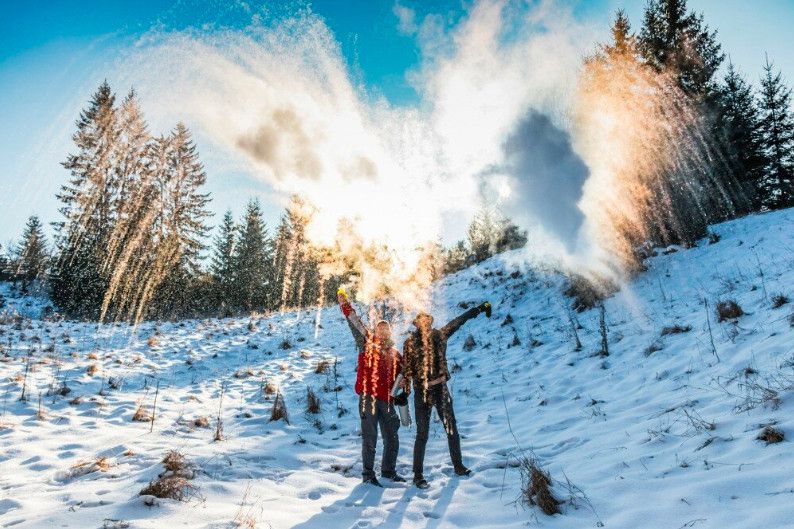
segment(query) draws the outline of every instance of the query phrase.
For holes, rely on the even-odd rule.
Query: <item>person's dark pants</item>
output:
[[[375,477],[374,466],[376,451],[378,430],[379,426],[384,444],[381,467],[381,474],[389,476],[395,474],[399,445],[398,430],[401,423],[393,404],[378,400],[370,396],[360,397],[359,410],[361,419],[363,471],[362,476],[365,480]]]
[[[415,388],[414,399],[416,426],[416,437],[413,455],[413,470],[415,478],[423,476],[423,465],[426,446],[428,439],[430,420],[433,406],[437,411],[438,415],[446,430],[450,455],[453,466],[457,468],[463,467],[459,433],[457,428],[451,396],[445,383],[440,383],[425,390],[421,388]]]

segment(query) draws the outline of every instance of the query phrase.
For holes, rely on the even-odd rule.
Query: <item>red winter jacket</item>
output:
[[[390,403],[393,399],[390,393],[397,376],[403,369],[403,360],[398,350],[391,344],[380,344],[364,325],[349,302],[344,302],[340,307],[349,325],[359,351],[357,375],[355,390],[357,394],[374,396],[379,400]]]

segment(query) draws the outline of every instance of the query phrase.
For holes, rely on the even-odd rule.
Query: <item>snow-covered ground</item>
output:
[[[773,308],[772,297],[779,292],[794,297],[794,209],[717,225],[718,243],[652,257],[648,271],[605,304],[610,356],[601,359],[597,309],[576,315],[583,349],[576,352],[561,278],[509,264],[510,254],[446,278],[435,286],[437,323],[452,317],[466,304],[491,300],[495,315],[470,321],[450,342],[448,354],[454,373],[451,383],[466,462],[475,472],[469,479],[453,477],[441,424],[434,418],[426,461],[427,491],[387,482],[384,490],[360,484],[360,443],[354,383],[355,351],[348,329],[336,308],[323,309],[318,330],[315,311],[253,318],[141,325],[135,332],[125,327],[19,319],[0,324],[0,527],[261,527],[284,528],[374,527],[395,528],[498,527],[723,528],[794,527],[794,460],[789,441],[769,445],[755,438],[768,423],[794,438],[794,329],[790,320],[794,304]],[[180,450],[195,466],[195,493],[183,502],[142,497],[137,493],[163,470],[161,459],[170,450]],[[563,501],[562,514],[549,517],[519,502],[521,479],[516,465],[520,454],[534,455],[555,480],[554,493]],[[409,479],[414,429],[402,429],[398,470]],[[746,314],[735,321],[716,322],[715,303],[734,298]],[[269,422],[274,396],[263,391],[269,385],[285,395],[290,421]],[[311,387],[323,400],[319,415],[306,414],[306,387]],[[150,414],[157,394],[155,424],[131,421],[139,407]],[[318,362],[337,359],[339,392],[332,371],[315,373]],[[24,302],[4,286],[8,314]],[[219,406],[223,423],[222,440],[213,441]],[[677,324],[690,331],[662,336],[662,329]],[[469,353],[462,349],[469,334],[478,344]],[[25,314],[37,317],[41,304],[34,301]],[[67,395],[51,394],[64,382],[71,390]],[[19,401],[27,365],[26,401]],[[195,424],[202,417],[209,419],[209,428]],[[338,418],[337,401],[347,412]]]

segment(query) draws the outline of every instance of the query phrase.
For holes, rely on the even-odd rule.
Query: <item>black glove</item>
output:
[[[490,318],[492,313],[492,307],[490,303],[488,302],[485,302],[479,306],[481,312],[485,312],[486,316],[486,317]]]
[[[408,397],[406,392],[402,392],[397,396],[393,398],[393,401],[395,405],[400,406],[404,406],[408,404]]]

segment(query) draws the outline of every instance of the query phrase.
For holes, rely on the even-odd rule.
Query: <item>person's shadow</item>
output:
[[[367,484],[359,483],[351,491],[348,497],[338,500],[330,505],[322,507],[321,511],[307,520],[292,527],[292,529],[319,529],[331,527],[353,527],[360,518],[361,511],[367,507],[379,507],[385,489]]]
[[[384,506],[381,500],[386,489],[364,484],[358,484],[351,491],[348,497],[338,500],[330,505],[322,507],[322,511],[305,521],[293,526],[291,529],[323,529],[329,527],[358,527],[362,511],[368,507],[379,507],[387,512],[387,517],[377,526],[386,529],[399,528],[412,498],[416,496],[424,496],[424,492],[411,486],[405,489],[404,493],[398,501]],[[441,494],[431,511],[423,513],[427,520],[426,529],[438,528],[450,504],[458,484],[458,480],[453,479],[443,487]]]

